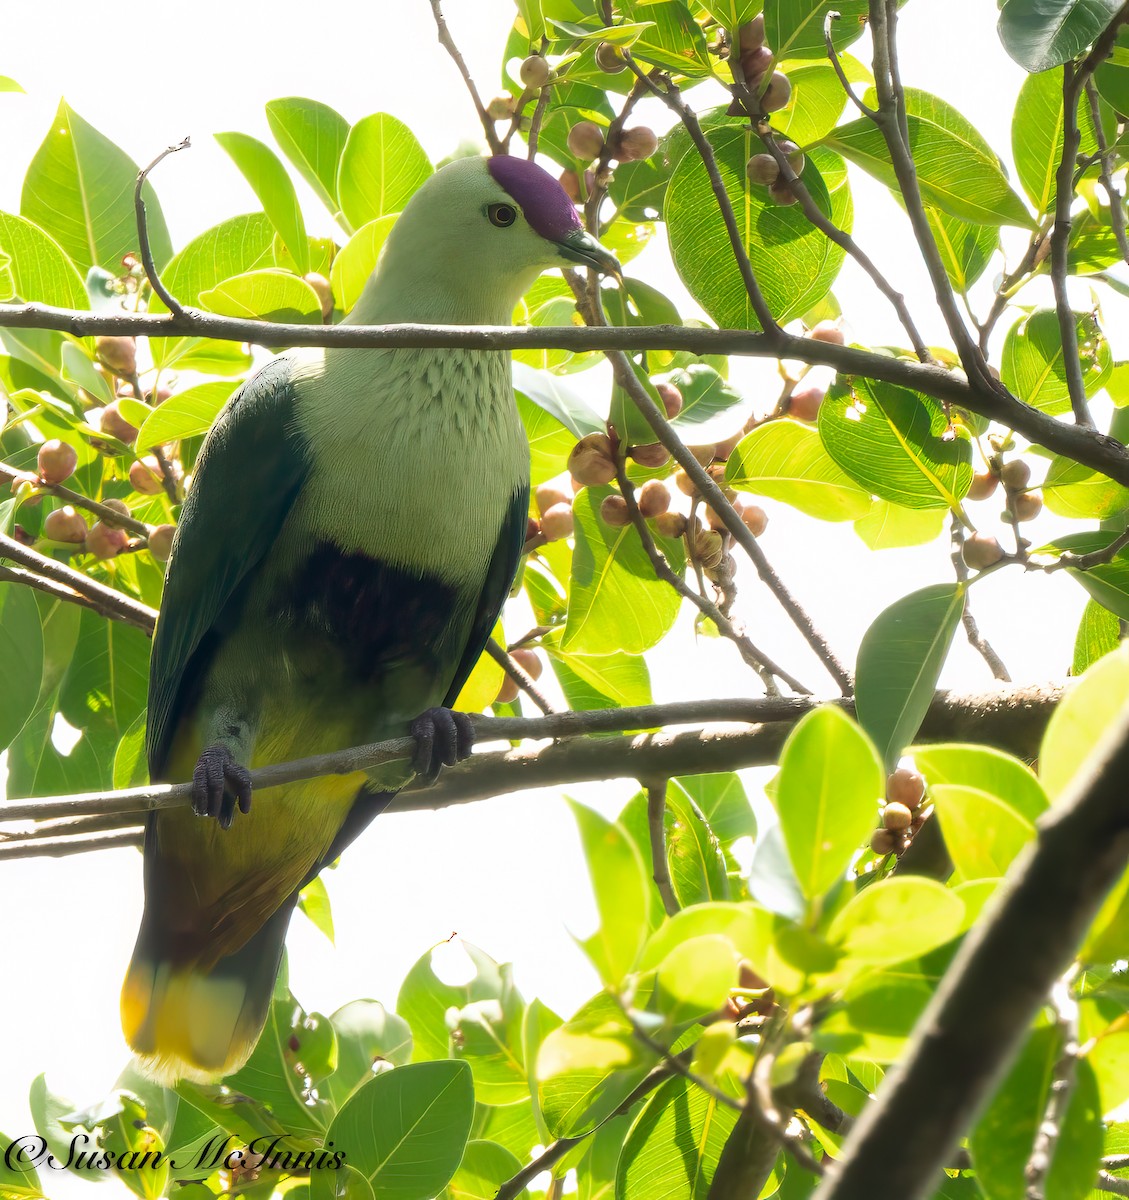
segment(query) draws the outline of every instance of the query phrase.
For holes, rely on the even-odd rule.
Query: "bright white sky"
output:
[[[188,9],[123,0],[93,19],[88,4],[59,0],[50,5],[9,6],[0,69],[24,85],[27,95],[4,95],[0,208],[18,212],[22,173],[49,126],[60,96],[141,163],[189,133],[195,148],[163,163],[155,180],[175,246],[230,214],[255,208],[254,196],[210,134],[234,128],[270,140],[262,104],[295,93],[326,101],[352,121],[372,111],[387,110],[408,122],[434,159],[479,131],[455,69],[436,43],[427,0],[338,4],[317,13],[291,0],[195,1]],[[594,914],[572,823],[557,794],[509,797],[442,813],[382,818],[327,878],[337,929],[336,950],[299,914],[289,939],[292,987],[306,1008],[326,1012],[351,999],[369,995],[392,1007],[404,973],[429,946],[456,931],[500,960],[516,962],[519,986],[567,1015],[599,984],[566,930],[587,931]],[[0,1015],[5,1073],[0,1088],[0,1128],[9,1138],[32,1131],[25,1098],[33,1076],[45,1070],[51,1087],[83,1106],[106,1095],[128,1055],[118,1027],[118,991],[137,928],[142,895],[140,855],[124,851],[4,864],[0,868],[0,905],[8,941]],[[881,608],[912,589],[952,578],[946,538],[928,547],[869,555],[850,529],[823,525],[768,502],[771,519],[764,550],[842,656],[851,662],[861,634]],[[994,31],[995,5],[979,0],[916,1],[902,15],[903,79],[951,101],[977,124],[1000,155],[1010,159],[1010,112],[1023,74],[1002,52]],[[1009,571],[972,591],[976,616],[1018,681],[1063,676],[1084,596],[1065,576],[1019,580]],[[881,189],[855,174],[855,237],[906,294],[927,338],[945,340],[902,213]],[[705,644],[698,659],[666,653],[651,663],[656,699],[756,693],[757,687],[726,644]],[[450,25],[486,97],[496,91],[498,60],[514,10],[510,0],[448,1]],[[740,609],[755,639],[825,695],[832,689],[802,645],[746,571]],[[835,289],[858,341],[904,343],[890,309],[858,272],[847,268]],[[990,684],[989,672],[959,637],[943,683],[963,688]],[[635,261],[631,272],[679,295],[677,281],[661,246]],[[572,791],[613,813],[634,788],[621,783]],[[771,371],[740,364],[733,377],[765,400],[775,394]],[[329,218],[299,181],[311,233],[330,233]],[[54,1197],[83,1193],[68,1175],[47,1182]],[[973,515],[992,530],[997,508],[989,503]],[[1033,536],[1052,536],[1061,523],[1043,517]],[[665,127],[662,110],[649,118]]]

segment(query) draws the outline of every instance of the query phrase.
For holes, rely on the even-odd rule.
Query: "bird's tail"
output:
[[[145,1074],[168,1087],[183,1078],[208,1083],[239,1069],[250,1056],[267,1019],[290,916],[298,895],[295,891],[242,947],[208,967],[194,962],[176,963],[161,954],[162,939],[144,918],[122,991],[121,1008],[123,1031]]]

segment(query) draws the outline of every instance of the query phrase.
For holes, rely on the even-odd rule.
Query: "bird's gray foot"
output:
[[[248,770],[236,761],[226,746],[216,744],[205,749],[199,758],[193,774],[192,808],[196,815],[216,818],[223,829],[229,828],[233,822],[236,806],[244,815],[250,811],[252,794],[251,778]]]
[[[474,742],[473,724],[468,714],[441,707],[434,707],[425,711],[412,722],[409,733],[418,741],[413,766],[418,775],[431,782],[437,777],[442,766],[452,766],[471,754]]]

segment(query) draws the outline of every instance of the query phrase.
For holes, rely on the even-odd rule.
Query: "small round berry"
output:
[[[692,497],[697,494],[697,489],[695,484],[684,470],[679,469],[675,474],[674,480],[678,490],[687,496]]]
[[[520,690],[518,683],[508,675],[504,676],[494,703],[503,704],[511,703],[517,699]]]
[[[48,484],[59,484],[72,475],[77,465],[77,452],[72,446],[58,439],[52,439],[40,445],[37,462],[39,479]]]
[[[108,559],[114,557],[123,551],[128,543],[128,538],[124,530],[112,527],[99,520],[88,531],[85,538],[85,549],[100,559]]]
[[[769,197],[777,206],[786,207],[798,203],[798,199],[789,183],[781,179],[769,187]]]
[[[43,528],[46,537],[54,541],[82,544],[86,538],[88,527],[83,515],[70,505],[53,510],[45,516]]]
[[[501,93],[490,100],[486,107],[488,117],[493,121],[497,122],[511,119],[516,111],[516,104],[513,96],[508,93]]]
[[[659,382],[654,385],[659,396],[668,419],[673,419],[681,412],[683,405],[683,397],[680,389],[671,382]]]
[[[541,54],[532,54],[523,61],[519,69],[519,78],[525,87],[531,89],[540,89],[549,79],[551,72],[549,64]]]
[[[539,515],[543,516],[548,509],[558,504],[571,504],[571,497],[559,486],[549,483],[538,485],[534,494],[535,504]]]
[[[890,829],[882,828],[877,830],[871,835],[870,844],[871,849],[876,855],[885,856],[895,851],[899,843],[895,834]]]
[[[913,814],[909,807],[899,802],[891,802],[886,805],[882,812],[882,820],[885,828],[892,831],[901,832],[909,828],[913,821]]]
[[[571,127],[568,134],[567,141],[569,150],[581,161],[590,161],[598,158],[604,146],[604,131],[595,123],[588,121],[581,121]]]
[[[131,485],[137,492],[147,495],[155,495],[163,492],[163,485],[160,467],[156,457],[147,456],[142,459],[134,461],[130,466],[128,475]]]
[[[100,410],[92,410],[87,415],[88,423],[97,428],[102,432],[128,445],[132,445],[137,436],[138,429],[125,419],[120,412],[118,402],[115,400]]]
[[[621,132],[615,143],[613,157],[621,162],[631,162],[650,158],[658,149],[658,139],[653,130],[645,126],[638,126]]]
[[[591,433],[582,438],[571,451],[567,464],[569,472],[582,486],[601,486],[612,482],[616,476],[616,468],[611,443],[604,433]]]
[[[310,272],[303,276],[304,281],[314,292],[318,298],[323,321],[328,322],[332,315],[334,308],[334,300],[331,283],[324,275],[316,272]]]
[[[167,561],[171,554],[175,530],[175,526],[166,524],[155,527],[150,532],[148,538],[148,547],[154,558],[162,562]]]
[[[685,534],[688,524],[686,517],[682,514],[675,511],[667,511],[658,515],[655,519],[655,526],[657,531],[661,536],[669,538],[680,538]]]
[[[999,477],[991,471],[985,471],[974,474],[966,499],[974,501],[989,499],[995,492],[999,483]]]
[[[1003,548],[995,537],[978,532],[969,536],[964,542],[961,552],[965,565],[971,569],[980,571],[997,563],[1004,557]]]
[[[806,161],[804,153],[796,143],[788,139],[782,138],[777,141],[777,147],[785,156],[792,170],[798,175],[802,174]]]
[[[569,169],[564,169],[558,178],[563,189],[575,205],[579,204],[581,200],[579,177],[576,171]]]
[[[911,809],[917,808],[925,796],[925,779],[920,773],[909,768],[902,767],[895,770],[887,777],[886,796],[888,803],[900,803]]]
[[[646,518],[653,519],[668,511],[671,499],[669,490],[663,481],[656,479],[652,479],[645,482],[640,490],[638,498],[638,506],[642,515]]]
[[[845,345],[846,338],[842,328],[834,321],[826,320],[818,323],[809,331],[807,336],[813,340],[836,345]]]
[[[1043,506],[1042,494],[1037,490],[1015,493],[1010,498],[1011,509],[1017,521],[1022,522],[1028,522],[1033,520],[1041,513]]]
[[[775,57],[769,48],[763,45],[751,51],[743,51],[740,55],[740,64],[745,77],[746,84],[755,95],[759,90],[767,74],[771,71],[775,61]]]
[[[792,91],[791,83],[786,75],[778,71],[774,71],[770,78],[768,86],[760,96],[760,104],[763,112],[768,113],[781,110],[787,106],[790,100]]]
[[[716,444],[707,444],[687,447],[696,460],[704,467],[710,466],[716,456]]]
[[[815,384],[808,383],[799,385],[790,395],[788,403],[788,411],[789,415],[799,420],[813,423],[817,421],[819,412],[826,395],[826,388]]]
[[[1012,459],[1002,466],[1000,472],[1000,478],[1006,490],[1010,492],[1021,492],[1028,486],[1031,476],[1031,469],[1027,462],[1021,459]]]
[[[130,511],[127,504],[123,501],[117,498],[110,498],[102,501],[103,507],[126,518],[130,517]],[[113,528],[125,528],[111,518],[104,518],[106,524]]]
[[[763,12],[749,21],[742,24],[738,30],[738,43],[740,51],[744,53],[758,49],[765,44],[765,18]]]
[[[760,186],[769,187],[776,183],[780,175],[780,169],[776,159],[769,153],[759,153],[750,157],[746,165],[746,174],[750,182]]]
[[[742,521],[755,537],[759,537],[765,532],[768,522],[768,516],[763,508],[752,502],[739,497],[734,506]]]
[[[600,517],[608,525],[614,527],[622,527],[630,524],[630,516],[626,500],[623,496],[618,493],[614,493],[605,497],[600,506]]]
[[[603,42],[598,45],[594,56],[596,64],[602,72],[612,74],[617,74],[627,69],[627,64],[620,51],[613,43]]]
[[[137,370],[136,345],[135,339],[131,337],[117,337],[104,336],[96,338],[95,350],[98,361],[115,374],[129,376],[134,375]]]
[[[560,504],[552,506],[543,516],[541,523],[541,530],[547,541],[551,542],[561,540],[568,537],[573,533],[574,525],[574,517],[571,505]]]
[[[669,461],[671,456],[667,448],[660,443],[652,443],[644,445],[630,447],[629,452],[630,456],[634,461],[642,466],[653,468],[663,467]]]
[[[534,650],[526,648],[519,648],[510,652],[510,656],[518,666],[522,669],[534,680],[539,679],[543,671],[543,663],[539,654]]]

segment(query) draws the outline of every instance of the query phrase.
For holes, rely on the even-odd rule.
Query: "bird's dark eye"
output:
[[[492,224],[498,227],[505,228],[513,225],[517,218],[517,210],[511,205],[503,203],[489,205],[487,212],[488,217]]]

